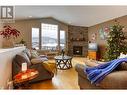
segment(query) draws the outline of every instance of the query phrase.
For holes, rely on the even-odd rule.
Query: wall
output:
[[[0,89],[4,89],[7,88],[7,82],[10,80],[12,80],[12,60],[14,56],[18,53],[19,53],[25,49],[25,47],[15,47],[15,48],[1,49],[0,50],[0,61],[1,59],[0,68]]]
[[[115,20],[114,22],[115,19],[108,21],[106,21],[106,22],[95,25],[88,28],[88,38],[90,42],[92,39],[92,37],[91,37],[93,33],[96,33],[97,35],[96,40],[95,40],[98,44],[99,48],[99,52],[101,55],[100,54],[101,58],[105,53],[106,41],[107,40],[102,40],[99,35],[98,31],[99,29],[104,27],[108,27],[115,24]],[[124,17],[120,17],[116,19],[121,25],[125,26],[125,28],[124,32],[127,32],[127,16],[122,16]]]
[[[21,35],[20,38],[17,39],[17,41],[18,43],[21,39],[22,38],[26,41],[29,48],[31,47],[31,28],[33,27],[37,28],[41,28],[41,23],[42,23],[58,24],[59,26],[59,30],[64,30],[68,33],[66,33],[67,41],[66,39],[67,45],[67,50],[69,46],[67,40],[69,40],[68,25],[65,24],[54,19],[50,18],[42,18],[44,19],[40,19],[26,20],[20,20],[15,22],[14,24],[9,24],[12,26],[13,26],[20,31],[21,31]],[[114,24],[114,20],[109,20],[111,21],[106,21],[106,22],[95,25],[88,28],[88,40],[91,41],[91,38],[93,37],[91,37],[93,33],[96,33],[97,34],[96,41],[98,43],[100,54],[101,52],[101,56],[105,53],[102,51],[105,51],[106,41],[101,39],[100,39],[99,35],[98,30],[103,27],[107,27],[112,25]],[[120,23],[121,24],[125,26],[125,31],[127,31],[127,16],[122,16],[124,17],[117,18],[117,19]],[[1,47],[1,43],[0,45]]]
[[[41,18],[43,19],[39,19],[25,20],[19,20],[12,24],[10,24],[11,26],[15,28],[21,32],[21,36],[16,39],[17,43],[18,42],[23,38],[27,43],[28,48],[31,48],[31,31],[32,27],[35,28],[40,28],[40,32],[41,30],[41,23],[55,24],[58,25],[59,29],[58,29],[59,31],[62,30],[66,31],[66,47],[67,51],[70,51],[70,49],[72,50],[70,46],[71,43],[69,41],[71,40],[69,39],[71,35],[69,35],[68,28],[70,28],[70,32],[77,32],[79,34],[78,32],[81,31],[83,32],[85,36],[84,36],[86,40],[85,42],[89,41],[88,40],[88,33],[87,35],[88,31],[88,28],[86,27],[72,26],[73,28],[72,30],[70,25],[69,27],[68,25],[56,20],[52,18]],[[85,46],[86,45],[84,44],[88,44],[83,42],[79,43],[84,46],[86,47],[87,47],[87,45]],[[83,54],[84,55],[86,56],[86,52],[85,54],[86,50],[84,49],[82,50],[84,51]],[[41,39],[40,40],[41,42]],[[72,53],[71,54],[72,56]]]
[[[32,27],[35,28],[40,28],[40,32],[41,30],[41,23],[42,23],[57,24],[59,28],[58,30],[63,30],[67,32],[68,32],[68,26],[65,24],[52,18],[43,18],[41,19],[26,20],[20,20],[15,22],[14,24],[10,24],[11,26],[15,28],[21,32],[21,36],[17,39],[15,40],[18,42],[23,38],[27,43],[28,48],[31,48],[31,31]]]
[[[2,36],[0,34],[0,48],[2,48],[2,44],[3,40]],[[0,22],[0,32],[2,30],[3,26],[2,22],[1,24]]]
[[[82,46],[83,47],[83,51],[82,56],[87,56],[88,46],[88,27],[73,26],[69,25],[68,28],[68,53],[69,55],[73,55],[73,46]]]

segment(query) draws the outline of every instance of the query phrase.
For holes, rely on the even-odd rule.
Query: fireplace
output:
[[[83,52],[81,51],[83,51],[83,47],[81,46],[73,46],[73,55],[79,55],[80,56],[81,54],[81,57]]]

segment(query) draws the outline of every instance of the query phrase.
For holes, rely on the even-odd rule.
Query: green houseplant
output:
[[[22,38],[20,42],[18,43],[20,44],[24,44],[26,47],[26,40],[25,42]]]

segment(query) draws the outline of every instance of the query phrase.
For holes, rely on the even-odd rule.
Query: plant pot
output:
[[[11,39],[4,39],[3,44],[3,48],[13,48],[14,46],[14,41]]]

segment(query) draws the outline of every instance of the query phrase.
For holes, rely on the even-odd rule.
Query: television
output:
[[[98,47],[97,48],[97,43],[89,43],[88,45],[88,49],[91,50],[97,51]]]

